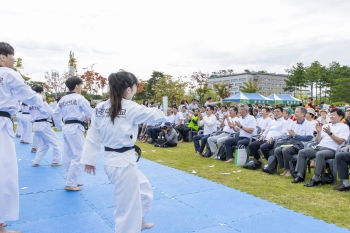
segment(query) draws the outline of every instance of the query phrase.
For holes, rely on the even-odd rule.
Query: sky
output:
[[[104,0],[98,1],[62,0],[58,1],[14,0],[1,3],[0,13],[1,17],[0,41],[9,42],[15,49],[15,56],[23,59],[23,72],[36,81],[44,81],[45,72],[56,70],[62,73],[68,70],[69,51],[73,51],[78,63],[78,73],[82,74],[85,68],[94,64],[94,70],[106,78],[111,73],[123,69],[129,71],[145,81],[149,78],[153,70],[160,71],[175,77],[190,77],[192,73],[198,71],[209,73],[224,69],[233,69],[236,74],[246,70],[264,70],[275,73],[286,74],[285,70],[300,62],[309,65],[316,60],[325,66],[335,60],[343,65],[350,65],[350,0],[279,0],[244,0],[215,1],[199,0],[158,1],[153,0],[133,1]]]

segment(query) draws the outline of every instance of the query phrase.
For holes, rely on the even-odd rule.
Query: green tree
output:
[[[203,98],[206,93],[211,89],[208,84],[208,80],[209,74],[202,73],[201,71],[197,71],[199,72],[194,72],[191,76],[189,84],[189,87],[194,90],[195,90],[196,94],[198,95],[200,104],[203,104]]]
[[[322,74],[321,75],[322,69],[322,65],[318,62],[320,61],[315,61],[308,67],[306,67],[305,71],[305,75],[306,83],[310,86],[311,96],[314,96],[314,87],[316,87],[319,80]]]
[[[147,99],[152,100],[155,102],[156,96],[156,92],[154,88],[157,84],[157,83],[164,75],[164,73],[159,71],[153,71],[151,75],[151,78],[147,80],[146,86],[145,88],[146,94],[145,94]]]
[[[348,66],[339,66],[335,65],[332,69],[332,75],[334,79],[334,83],[331,87],[331,89],[330,98],[332,102],[341,101],[345,102],[350,103],[350,91],[349,93],[350,87],[350,67]]]
[[[223,82],[217,84],[213,84],[213,90],[214,90],[216,95],[220,96],[221,99],[226,98],[230,96],[230,88],[232,88],[232,84],[230,83],[228,84],[223,81]]]
[[[175,100],[178,104],[183,98],[185,94],[185,88],[186,90],[188,84],[187,83],[182,81],[181,78],[182,77],[174,78],[170,75],[164,74],[163,77],[158,80],[156,84],[153,85],[153,88],[156,94],[155,97],[156,102],[161,102],[163,96],[168,96],[169,103]]]
[[[244,82],[243,81],[243,86],[240,86],[239,88],[241,92],[250,93],[256,93],[260,92],[259,82],[256,80],[252,81],[254,80],[249,79],[248,81]]]
[[[286,69],[286,71],[288,74],[288,76],[286,80],[285,79],[285,84],[284,91],[294,92],[294,96],[296,93],[296,89],[299,89],[300,92],[305,86],[306,88],[305,72],[305,68],[303,63],[297,63],[297,65],[292,67],[291,69]]]
[[[16,61],[16,63],[14,67],[14,70],[18,72],[22,77],[25,81],[26,82],[30,80],[31,78],[27,76],[27,73],[26,75],[22,74],[21,70],[23,70],[24,69],[23,64],[23,59],[21,58],[17,58]]]

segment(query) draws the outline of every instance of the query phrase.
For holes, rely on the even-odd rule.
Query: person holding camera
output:
[[[178,142],[178,139],[176,131],[172,126],[173,125],[169,122],[165,122],[164,126],[162,128],[162,133],[163,133],[165,138],[165,142],[157,143],[154,144],[155,147],[165,147],[163,148],[172,147],[176,147]]]

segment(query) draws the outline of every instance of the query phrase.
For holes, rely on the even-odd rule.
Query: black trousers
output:
[[[170,141],[167,141],[161,145],[166,145],[170,147],[176,147],[177,145],[177,143]]]
[[[348,166],[350,163],[350,152],[342,152],[335,155],[337,163],[338,174],[341,180],[348,179]]]
[[[267,140],[263,140],[265,141],[256,141],[249,144],[250,153],[254,156],[255,159],[260,159],[260,155],[258,150],[260,149],[263,154],[265,159],[268,160],[269,154],[269,150],[274,148],[274,143],[271,144],[267,143]]]

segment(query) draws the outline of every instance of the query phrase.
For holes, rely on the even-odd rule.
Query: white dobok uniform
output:
[[[20,102],[19,106],[19,110],[16,114],[17,124],[16,135],[21,136],[21,135],[23,131],[22,123],[21,119],[22,115],[22,106]]]
[[[105,171],[109,179],[114,185],[114,216],[116,224],[115,228],[115,232],[122,233],[137,233],[141,231],[142,219],[150,209],[153,198],[153,192],[148,180],[137,167],[134,148],[121,153],[112,151],[104,151],[104,165]],[[165,121],[165,116],[163,112],[155,108],[148,108],[129,100],[122,99],[122,108],[118,117],[114,118],[114,125],[109,116],[110,101],[108,100],[97,105],[92,116],[91,126],[87,134],[81,161],[80,163],[95,166],[98,160],[101,148],[101,140],[105,147],[116,149],[127,147],[133,147],[137,139],[138,125],[145,122],[160,122]]]
[[[22,106],[22,114],[21,119],[23,130],[22,128],[21,140],[23,140],[25,142],[30,142],[31,138],[32,128],[32,122],[31,124],[32,118],[29,112],[29,106],[23,105]]]
[[[0,223],[7,221],[13,221],[18,220],[19,210],[18,168],[14,142],[14,133],[13,124],[10,118],[2,116],[0,116],[0,193]],[[0,67],[0,111],[2,112],[9,113],[11,116],[17,112],[18,108],[18,99],[28,104],[35,105],[41,107],[43,103],[41,96],[31,90],[31,88],[25,84],[23,79],[20,74],[19,74],[12,69],[4,67]]]
[[[34,160],[34,164],[39,164],[45,155],[51,145],[53,149],[52,154],[52,163],[61,163],[60,142],[56,134],[52,128],[50,123],[46,120],[50,120],[53,113],[53,109],[44,101],[43,107],[39,108],[34,106],[29,106],[30,113],[34,121],[33,130],[34,128],[34,133],[37,137],[37,151],[36,156]],[[45,120],[47,121],[35,122],[39,120]]]
[[[53,119],[58,130],[63,130],[64,142],[64,155],[66,178],[66,186],[77,187],[79,177],[80,177],[83,167],[80,161],[84,143],[84,134],[85,130],[82,124],[76,123],[68,124],[64,125],[62,121],[62,117],[64,121],[75,120],[82,122],[84,121],[84,116],[87,116],[90,120],[93,111],[89,103],[82,95],[73,92],[69,92],[66,96],[62,97],[58,104],[55,107],[53,115]]]

